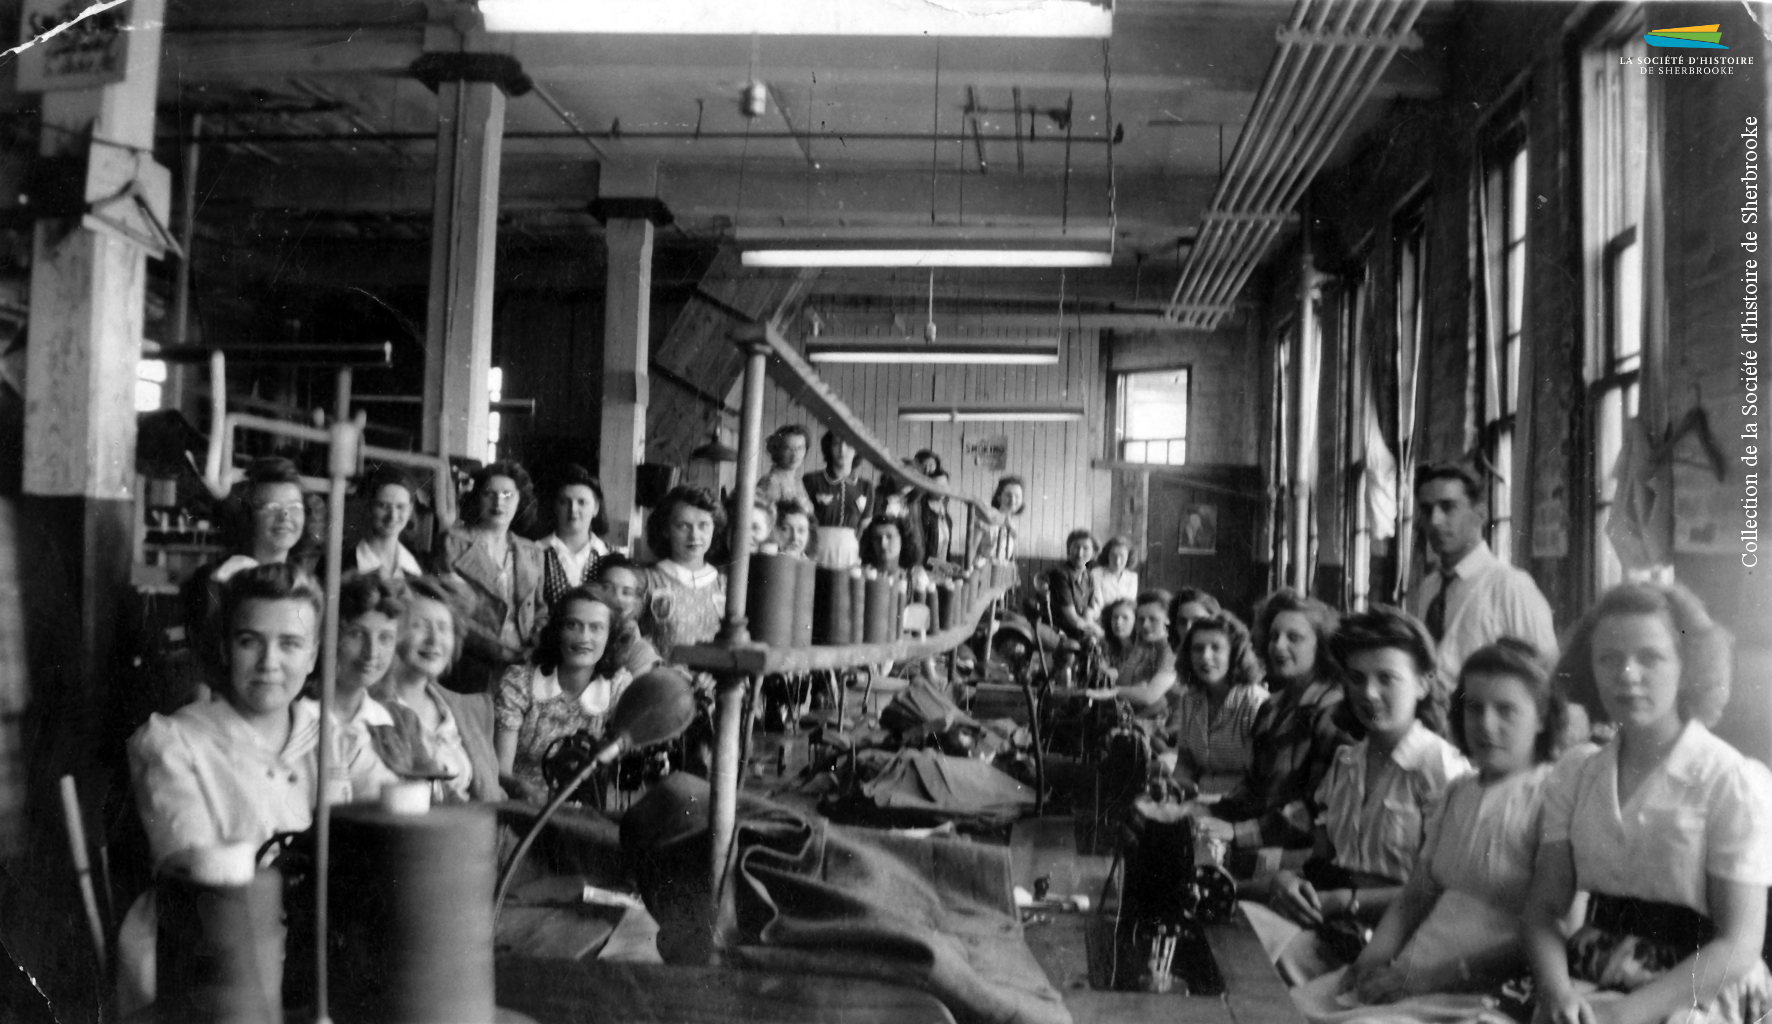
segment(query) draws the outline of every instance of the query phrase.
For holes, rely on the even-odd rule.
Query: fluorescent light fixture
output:
[[[807,361],[814,363],[1043,365],[1056,365],[1059,357],[1057,340],[1052,338],[1032,339],[1023,342],[969,341],[929,343],[914,339],[889,339],[862,337],[844,340],[833,336],[807,340],[804,351]]]
[[[764,35],[1106,38],[1112,35],[1112,0],[871,0],[611,0],[478,0],[488,32],[679,35]]]
[[[1073,422],[1083,419],[1084,411],[1081,407],[1012,404],[1000,405],[983,404],[965,405],[916,404],[899,406],[899,420],[914,422],[969,422],[992,421],[1037,422]]]
[[[1070,250],[944,249],[761,249],[741,252],[742,266],[766,268],[823,267],[895,267],[899,268],[966,267],[1078,268],[1112,266],[1112,254],[1104,251]]]
[[[1112,230],[1107,224],[1087,224],[1064,228],[1045,226],[933,225],[919,227],[858,225],[777,227],[740,227],[736,233],[742,265],[757,267],[1016,267],[1044,268],[1099,267],[1112,265]]]

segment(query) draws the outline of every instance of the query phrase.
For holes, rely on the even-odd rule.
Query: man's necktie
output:
[[[1441,575],[1440,587],[1427,608],[1425,624],[1436,643],[1443,639],[1448,594],[1452,585],[1457,578],[1455,573],[1444,571]]]

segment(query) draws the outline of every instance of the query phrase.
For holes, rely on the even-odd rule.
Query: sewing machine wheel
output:
[[[1222,867],[1212,864],[1204,864],[1196,867],[1194,873],[1194,886],[1197,897],[1194,913],[1197,919],[1207,921],[1221,921],[1229,919],[1236,908],[1237,896],[1235,879]]]

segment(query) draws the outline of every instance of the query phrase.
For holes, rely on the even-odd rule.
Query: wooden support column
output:
[[[427,452],[480,459],[486,458],[498,191],[506,96],[499,83],[461,79],[437,82],[439,118],[424,388],[423,443]]]
[[[1321,351],[1321,333],[1317,319],[1318,276],[1313,266],[1309,220],[1305,217],[1300,249],[1298,326],[1293,364],[1295,413],[1290,512],[1288,585],[1311,597],[1314,571],[1313,537],[1318,446],[1318,422]]]
[[[656,195],[656,164],[636,166],[605,163],[600,174],[599,197],[592,210],[604,223],[607,255],[604,344],[604,389],[600,419],[598,475],[603,486],[610,543],[632,550],[641,532],[641,517],[637,499],[637,467],[646,457],[646,412],[649,396],[651,261],[655,226],[670,224],[672,216]]]

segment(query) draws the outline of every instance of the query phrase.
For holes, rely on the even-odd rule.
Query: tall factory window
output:
[[[1116,414],[1115,433],[1118,459],[1126,462],[1165,465],[1184,465],[1187,459],[1190,369],[1178,369],[1121,373],[1116,378],[1115,406]]]
[[[1514,533],[1513,503],[1516,474],[1514,454],[1520,397],[1520,377],[1527,248],[1527,178],[1528,156],[1523,123],[1517,121],[1500,135],[1483,165],[1478,208],[1481,220],[1482,258],[1477,288],[1483,297],[1477,380],[1480,414],[1479,447],[1491,475],[1489,544],[1503,562],[1512,562]]]

